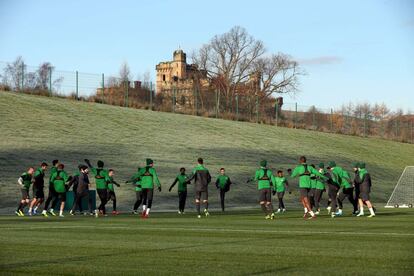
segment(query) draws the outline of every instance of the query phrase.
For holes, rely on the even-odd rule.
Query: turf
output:
[[[349,170],[353,161],[365,160],[373,179],[373,201],[379,205],[388,199],[405,165],[413,165],[414,145],[400,143],[378,139],[357,137],[283,128],[257,124],[141,110],[61,99],[18,94],[19,93],[0,92],[0,213],[12,213],[20,196],[16,181],[17,177],[30,166],[37,166],[43,160],[49,161],[58,158],[65,164],[68,172],[73,173],[78,165],[85,158],[91,159],[94,163],[99,159],[105,160],[106,166],[116,169],[115,179],[122,183],[135,172],[136,168],[143,165],[145,158],[150,157],[154,159],[164,191],[156,194],[154,208],[160,210],[176,209],[177,193],[166,191],[182,165],[189,170],[194,166],[197,157],[202,156],[214,177],[221,166],[226,168],[228,174],[235,183],[231,192],[227,195],[230,207],[251,207],[257,204],[256,184],[245,184],[246,179],[252,176],[261,159],[267,159],[272,169],[286,169],[295,166],[300,155],[305,154],[311,163],[327,162],[334,159],[340,165]],[[135,198],[132,186],[124,185],[117,190],[118,202],[121,210],[129,210]],[[293,193],[285,198],[289,207],[298,206],[298,194],[295,188],[298,183],[291,181]],[[211,206],[217,206],[217,193],[211,192]],[[190,185],[189,194],[192,198],[192,189]]]
[[[154,213],[147,221],[131,215],[112,216],[99,218],[78,216],[61,218],[24,217],[0,216],[0,270],[2,274],[16,273],[67,275],[96,274],[174,275],[273,275],[277,274],[300,275],[414,275],[414,257],[412,250],[414,243],[414,214],[413,209],[381,210],[376,218],[358,218],[350,216],[332,219],[325,215],[321,215],[315,220],[302,220],[299,210],[280,214],[275,221],[265,220],[258,209],[242,212],[214,213],[208,218],[197,219],[192,212],[181,216],[175,213]]]

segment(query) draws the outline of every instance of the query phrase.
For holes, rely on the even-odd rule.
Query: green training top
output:
[[[363,169],[359,169],[359,177],[362,182],[364,176],[366,176],[364,175],[368,173],[368,172],[364,167]]]
[[[271,182],[273,176],[272,171],[266,168],[262,167],[260,169],[256,170],[254,181],[257,181],[258,183],[258,190],[267,189],[271,188],[272,185]]]
[[[137,171],[137,172],[130,177],[130,181],[135,185],[135,191],[139,192],[142,191],[141,182],[141,180],[139,176],[140,172],[139,173],[140,169],[139,167]]]
[[[284,192],[286,191],[287,179],[285,177],[273,176],[272,180],[274,187],[275,191],[278,192]]]
[[[106,180],[108,176],[108,170],[101,168],[97,168],[91,167],[93,168],[90,168],[95,178],[96,189],[107,189],[107,182]]]
[[[51,179],[52,182],[54,186],[56,192],[61,193],[67,192],[66,191],[65,183],[68,181],[68,177],[67,173],[63,170],[58,170],[52,174]]]
[[[26,172],[25,172],[19,177],[21,177],[23,181],[22,180],[24,188],[25,189],[29,189],[31,184],[32,184],[32,175]]]
[[[217,178],[218,187],[221,189],[225,189],[225,188],[227,184],[230,179],[227,175],[222,175],[220,174]]]
[[[311,185],[311,189],[316,189],[317,183],[317,178],[316,180],[317,176],[315,174],[311,174],[310,177],[311,178],[310,181]]]
[[[332,169],[333,182],[342,188],[350,188],[352,187],[350,183],[350,176],[347,171],[346,171],[340,167],[337,166]]]
[[[176,178],[176,180],[178,183],[178,192],[182,192],[187,191],[187,180],[189,179],[188,176],[180,174],[178,174]]]
[[[108,175],[105,180],[106,180],[107,184],[108,190],[114,192],[114,188],[113,177],[111,177]]]
[[[321,179],[318,175],[316,178],[316,189],[320,190],[324,190],[325,188],[325,183],[323,179]],[[322,169],[322,170],[321,174],[325,175],[327,171],[325,170],[327,169]]]
[[[51,180],[52,179],[52,175],[57,171],[57,167],[56,166],[52,166],[50,170],[50,174],[49,181],[50,184],[53,184]]]
[[[312,173],[313,174],[320,177],[324,179],[326,179],[326,177],[321,174],[314,168],[306,164],[299,164],[293,171],[291,175],[291,178],[299,177],[299,188],[311,188],[311,181],[310,177]]]
[[[161,185],[157,175],[156,171],[153,167],[147,166],[145,167],[140,169],[139,172],[138,176],[141,180],[141,185],[144,190],[144,188],[149,189],[153,189],[155,183],[159,188]]]

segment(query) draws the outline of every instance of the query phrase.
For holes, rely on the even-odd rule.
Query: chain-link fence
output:
[[[225,119],[269,124],[279,127],[285,127],[368,137],[377,137],[410,143],[414,143],[414,114],[391,113],[387,112],[379,116],[377,111],[367,108],[352,108],[330,109],[299,105],[295,103],[283,103],[283,100],[264,97],[260,97],[254,93],[250,93],[226,95],[215,90],[196,87],[183,89],[179,87],[170,86],[168,90],[155,91],[156,85],[149,81],[131,81],[117,77],[103,74],[82,73],[77,71],[60,71],[46,63],[36,67],[17,61],[13,63],[0,62],[0,90],[69,98],[80,100],[127,107],[150,109],[156,111],[170,112]]]

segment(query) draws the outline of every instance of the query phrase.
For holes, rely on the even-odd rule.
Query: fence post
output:
[[[52,69],[51,65],[48,69],[49,77],[49,95],[52,96]]]
[[[279,108],[278,104],[276,101],[275,108],[275,115],[276,127],[278,127]]]
[[[173,104],[172,109],[173,113],[175,113],[176,97],[176,89],[177,88],[173,87],[173,91],[172,106]]]
[[[333,110],[331,107],[330,125],[331,132],[333,132]]]
[[[152,95],[153,97],[152,92],[153,94],[152,89],[152,81],[150,81],[150,110],[153,110],[152,103],[153,105],[152,100],[153,102]]]
[[[259,104],[258,95],[256,95],[256,123],[258,123],[259,119]]]
[[[296,130],[297,126],[297,110],[298,112],[297,108],[298,106],[296,101],[295,104],[295,110],[294,123],[294,127]]]
[[[367,116],[368,115],[364,114],[364,120],[363,125],[364,129],[363,134],[364,132],[364,137],[368,136],[367,135],[366,130]]]
[[[198,101],[199,91],[197,88],[195,91],[195,107],[196,111],[194,112],[196,112],[196,116],[198,116],[199,112],[198,114]]]
[[[219,106],[218,93],[216,88],[215,93],[215,117],[218,118]]]
[[[25,67],[24,63],[22,63],[21,70],[21,91],[25,90],[24,89],[24,70],[25,72],[24,67]]]
[[[102,90],[101,99],[101,103],[104,104],[104,91],[105,87],[104,82],[105,78],[104,77],[104,73],[102,73],[102,82],[101,86]]]
[[[237,92],[236,94],[236,119],[238,122],[239,118],[239,100]]]
[[[317,129],[315,127],[315,111],[316,107],[314,105],[314,108],[312,110],[312,126],[313,130]]]
[[[125,80],[124,83],[125,94],[124,99],[124,107],[128,107],[128,103],[129,89],[128,80]]]
[[[78,83],[79,85],[78,76],[78,71],[76,71],[76,100],[80,99],[79,98],[78,95],[79,91],[79,87]]]

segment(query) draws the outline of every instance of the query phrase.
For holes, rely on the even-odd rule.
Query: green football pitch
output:
[[[316,220],[302,220],[300,211],[291,211],[278,215],[276,220],[265,220],[258,209],[240,212],[232,211],[225,214],[213,212],[210,217],[197,219],[193,212],[181,216],[175,213],[152,213],[150,219],[142,220],[138,216],[128,215],[111,216],[98,218],[80,216],[57,218],[0,216],[0,274],[62,274],[69,275],[92,274],[187,275],[273,275],[278,274],[311,275],[414,275],[414,211],[410,209],[381,209],[375,218],[345,216],[333,219],[324,214],[320,215]]]

